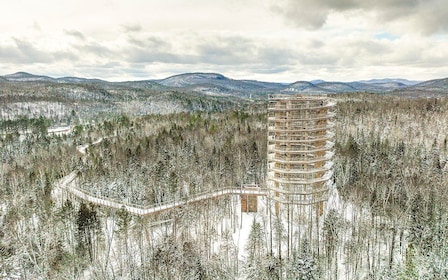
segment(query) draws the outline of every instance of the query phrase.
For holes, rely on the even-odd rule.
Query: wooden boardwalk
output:
[[[228,195],[246,195],[267,196],[267,190],[258,188],[257,186],[251,185],[243,186],[239,188],[231,187],[194,194],[182,199],[170,201],[166,201],[162,203],[147,206],[131,204],[121,201],[111,199],[107,197],[98,196],[91,193],[78,187],[77,188],[76,180],[78,176],[78,171],[75,170],[62,178],[56,183],[54,193],[57,197],[61,191],[65,192],[79,199],[98,205],[116,209],[122,209],[123,207],[130,213],[134,215],[144,216],[158,213],[186,205],[198,202],[209,200]],[[78,152],[84,155],[89,147],[89,144],[86,144],[78,146]],[[104,138],[100,138],[91,144],[94,145],[101,143]]]
[[[136,205],[111,199],[110,198],[97,196],[77,187],[76,186],[77,171],[74,171],[59,180],[59,181],[55,187],[70,194],[79,199],[98,205],[116,209],[121,209],[124,207],[130,214],[142,216],[152,215],[158,213],[194,203],[213,199],[228,195],[246,195],[267,196],[267,190],[256,187],[225,188],[202,193],[194,194],[186,198],[177,200],[163,202],[163,203],[146,206]]]

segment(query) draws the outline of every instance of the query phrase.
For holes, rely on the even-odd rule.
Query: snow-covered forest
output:
[[[81,166],[80,185],[83,189],[101,196],[127,200],[131,204],[150,205],[175,199],[179,200],[198,193],[230,187],[237,187],[244,183],[264,183],[266,168],[263,158],[266,153],[266,126],[263,113],[251,114],[244,112],[233,111],[213,114],[203,113],[181,114],[142,118],[131,123],[128,119],[123,119],[118,130],[118,137],[107,138],[99,144],[88,149],[87,157]]]
[[[124,209],[119,210],[96,206],[76,199],[58,200],[52,194],[59,179],[76,169],[80,170],[77,186],[93,194],[138,205],[150,205],[188,197],[200,192],[255,182],[264,189],[266,170],[266,107],[262,104],[248,105],[243,109],[227,109],[216,111],[209,103],[207,111],[195,111],[162,115],[120,114],[91,121],[76,114],[65,116],[77,119],[70,134],[62,135],[48,134],[48,128],[55,122],[46,116],[0,121],[0,278],[6,279],[448,279],[448,207],[445,202],[448,194],[448,131],[448,98],[414,99],[371,94],[336,94],[337,106],[335,149],[335,176],[336,188],[323,215],[318,248],[312,240],[301,239],[288,256],[269,243],[269,236],[274,236],[274,244],[281,248],[289,238],[286,231],[269,225],[262,197],[258,213],[241,213],[239,196],[227,196],[184,206],[150,216],[132,216]],[[79,145],[90,144],[101,137],[101,142],[88,148],[84,156],[76,149]]]

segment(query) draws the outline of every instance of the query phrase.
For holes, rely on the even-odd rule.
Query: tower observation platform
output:
[[[335,101],[324,96],[316,96],[284,95],[277,94],[269,96],[268,109],[268,174],[267,178],[268,196],[275,204],[276,213],[282,205],[314,205],[319,212],[323,212],[323,204],[327,201],[330,188],[333,184],[332,175],[333,164],[332,160],[334,143],[332,141],[334,134],[331,129],[335,126],[331,119],[335,116],[334,109]]]

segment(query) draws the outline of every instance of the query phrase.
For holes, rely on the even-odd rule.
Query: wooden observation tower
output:
[[[276,224],[286,226],[287,246],[287,258],[300,245],[302,238],[310,240],[319,255],[320,241],[320,217],[324,212],[326,202],[329,196],[329,191],[333,184],[333,164],[332,160],[334,143],[332,141],[334,134],[331,129],[335,126],[331,119],[336,115],[333,110],[336,103],[331,99],[323,96],[277,95],[270,95],[268,105],[268,154],[267,158],[268,168],[267,180],[268,202],[270,213],[275,215]],[[279,257],[282,250],[282,241],[277,241]],[[271,229],[276,227],[270,217]],[[273,246],[273,239],[271,230],[271,253]],[[277,230],[277,236],[281,235],[281,231]]]
[[[335,124],[331,121],[335,114],[333,110],[335,102],[328,98],[321,96],[314,96],[270,95],[268,106],[268,176],[267,180],[269,197],[274,203],[277,215],[283,205],[313,205],[320,216],[322,214],[324,205],[328,198],[329,190],[333,183],[332,176],[332,169],[333,163],[331,159],[333,155],[332,148],[335,144],[331,141],[334,134],[331,130]]]

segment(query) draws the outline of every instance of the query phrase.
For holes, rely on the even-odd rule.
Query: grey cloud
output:
[[[264,67],[274,65],[287,65],[294,64],[295,56],[295,51],[291,49],[254,41],[250,39],[236,36],[230,36],[228,37],[221,37],[211,38],[199,44],[196,49],[202,61],[213,64],[224,65],[261,65]]]
[[[164,63],[187,64],[205,64],[226,65],[240,63],[246,60],[253,51],[250,51],[253,47],[250,42],[243,38],[227,37],[225,38],[219,37],[203,39],[195,36],[187,39],[189,52],[180,53],[174,50],[171,43],[157,37],[149,37],[142,39],[130,37],[128,41],[130,45],[126,52],[125,57],[127,61],[134,63],[152,63],[157,62]]]
[[[19,50],[16,48],[8,46],[1,46],[0,44],[0,58],[2,62],[7,63],[21,63],[20,61],[21,59],[19,58],[20,54]]]
[[[432,53],[423,58],[421,54],[419,61],[412,60],[413,64],[423,68],[431,69],[442,68],[446,67],[446,54],[442,54]]]
[[[51,55],[47,53],[40,51],[28,41],[22,40],[15,38],[14,39],[15,43],[17,47],[19,58],[24,62],[31,61],[36,63],[43,62],[50,62],[52,59]]]
[[[345,67],[349,66],[370,65],[378,63],[384,63],[385,58],[389,59],[390,53],[395,53],[389,44],[361,39],[353,39],[355,40],[343,41],[333,41],[326,43],[322,42],[318,42],[319,48],[311,48],[307,47],[307,51],[305,52],[298,51],[296,55],[298,63],[308,66],[313,66],[326,67],[330,65],[339,65]],[[316,44],[315,42],[311,42],[310,45]]]
[[[342,59],[341,56],[335,53],[329,53],[331,54],[325,53],[313,52],[309,51],[311,52],[303,53],[298,55],[298,62],[299,62],[303,65],[321,66],[332,65],[338,64],[338,61]]]
[[[57,52],[45,51],[38,49],[35,45],[28,41],[22,39],[14,38],[13,39],[15,46],[0,46],[0,57],[2,62],[9,63],[21,64],[44,63],[51,63],[56,61],[65,60],[73,60],[77,57],[71,53],[65,52]]]
[[[143,48],[149,48],[166,49],[164,50],[171,48],[171,43],[167,42],[167,41],[155,36],[149,36],[145,38],[138,38],[134,36],[129,36],[128,38],[128,42],[132,45]]]
[[[422,2],[421,8],[415,15],[414,25],[421,30],[422,33],[427,34],[438,33],[436,32],[447,33],[448,31],[448,6],[446,0],[432,0],[434,1]]]
[[[85,40],[85,37],[80,31],[76,30],[66,30],[63,32],[67,35],[72,36],[81,40]]]
[[[148,76],[148,70],[145,69],[143,64],[138,63],[134,63],[136,64],[130,64],[125,67],[122,67],[121,70],[123,73],[127,73],[129,75],[135,78],[143,79],[147,79],[151,77]]]
[[[123,55],[125,59],[129,62],[134,63],[153,63],[157,62],[168,63],[193,63],[196,59],[190,55],[180,54],[176,54],[172,49],[171,43],[167,41],[160,38],[151,36],[144,38],[140,38],[129,36],[128,41],[129,45],[126,49],[122,50]]]
[[[383,10],[407,11],[417,6],[423,0],[377,0],[373,1],[357,0],[317,0],[312,2],[321,7],[323,7],[338,11],[344,11],[358,9],[372,9]],[[427,1],[433,1],[431,0],[424,0]]]
[[[128,36],[126,45],[120,48],[115,48],[101,42],[90,41],[88,42],[76,44],[72,46],[81,54],[98,58],[103,58],[113,60],[120,59],[132,63],[152,63],[156,62],[173,63],[180,61],[185,61],[185,59],[177,55],[172,52],[170,43],[157,37],[151,37],[141,38],[134,36]]]
[[[318,49],[324,46],[325,46],[325,45],[324,41],[316,39],[312,39],[314,40],[311,40],[307,42],[306,41],[306,46],[309,48],[314,49]]]
[[[39,32],[42,31],[41,27],[37,21],[34,21],[33,24],[33,29]]]
[[[269,66],[263,65],[258,66],[256,65],[247,69],[254,73],[261,74],[272,74],[283,73],[289,71],[290,71],[294,68],[290,66],[273,65]]]
[[[235,38],[230,38],[227,40],[220,38],[213,41],[204,42],[199,45],[196,50],[201,60],[206,63],[222,65],[239,64],[246,62],[250,59],[254,57],[253,46],[247,42],[240,42],[239,44],[235,42]]]
[[[276,67],[283,67],[286,65],[292,65],[297,63],[297,59],[298,57],[295,51],[294,51],[290,49],[279,47],[274,47],[272,48],[268,47],[264,47],[258,50],[258,60],[261,61],[265,61],[272,65]]]
[[[92,55],[97,57],[108,58],[113,58],[116,54],[117,53],[106,46],[97,42],[87,42],[89,43],[74,45],[74,48],[78,50],[80,54],[87,55]]]
[[[124,56],[128,62],[136,64],[155,63],[181,64],[194,64],[198,63],[197,57],[191,55],[181,54],[177,54],[148,49],[132,49],[134,50],[129,50],[128,54]]]
[[[325,23],[329,14],[330,10],[327,8],[321,8],[317,7],[313,4],[307,5],[308,0],[302,0],[297,2],[290,0],[285,0],[277,3],[272,6],[272,10],[276,13],[281,15],[286,18],[286,20],[292,23],[298,27],[308,29],[317,29],[322,27]]]
[[[448,7],[445,0],[377,0],[373,1],[357,0],[280,0],[272,4],[272,10],[276,13],[281,15],[288,21],[300,28],[311,29],[319,29],[325,24],[330,13],[335,12],[360,11],[374,12],[376,16],[377,24],[381,24],[394,21],[411,22],[410,28],[416,32],[426,34],[432,34],[438,32],[448,32]]]
[[[74,69],[76,69],[76,73],[72,73],[71,75],[77,75],[82,77],[97,78],[110,77],[114,77],[119,76],[126,73],[123,71],[124,67],[123,63],[112,61],[114,62],[110,62],[102,64],[94,64],[78,63],[74,64]]]
[[[356,50],[356,54],[359,55],[363,55],[372,57],[387,54],[393,51],[390,48],[387,44],[385,44],[369,40],[366,40],[360,39],[353,42],[347,42],[345,47],[343,48],[349,48],[351,47]]]
[[[201,37],[198,33],[188,38],[183,38],[185,47],[180,47],[181,52],[173,48],[174,46],[179,47],[173,42],[172,44],[159,37],[148,37],[144,39],[130,37],[128,47],[120,51],[127,62],[133,64],[164,63],[169,64],[200,65],[204,66],[211,65],[216,69],[224,67],[243,67],[247,69],[252,68],[261,73],[276,73],[284,71],[284,68],[296,64],[296,58],[295,50],[280,46],[260,42],[239,36],[221,36]]]
[[[126,33],[138,32],[142,31],[142,26],[139,24],[126,24],[122,25],[122,27]]]

